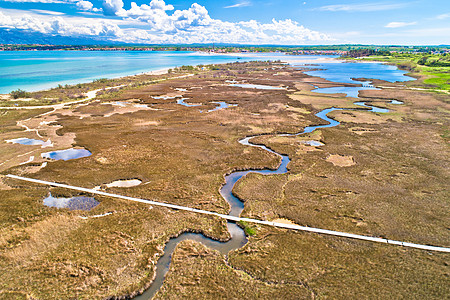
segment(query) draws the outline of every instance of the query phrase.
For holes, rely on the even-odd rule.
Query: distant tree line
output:
[[[354,58],[358,57],[375,56],[377,55],[382,56],[386,56],[391,54],[391,52],[386,50],[382,50],[366,49],[356,49],[352,50],[349,50],[347,53],[346,57],[350,57]]]
[[[450,56],[445,54],[443,55],[442,55],[438,58],[432,56],[428,56],[426,55],[421,57],[417,62],[417,64],[426,66],[435,67],[450,67]]]
[[[243,45],[221,44],[190,44],[168,45],[160,44],[138,45],[123,44],[109,45],[49,45],[31,44],[27,45],[13,44],[0,44],[0,50],[12,51],[17,50],[85,50],[110,51],[203,51],[226,52],[236,53],[237,52],[273,52],[277,51],[282,52],[307,51],[347,51],[355,55],[360,51],[361,55],[367,52],[367,55],[386,55],[389,51],[405,53],[428,53],[445,52],[450,49],[450,45],[434,46],[413,46],[391,45],[368,45],[352,44],[330,45],[295,45],[290,46],[284,45]]]

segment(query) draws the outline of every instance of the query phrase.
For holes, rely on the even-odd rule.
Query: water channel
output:
[[[201,234],[193,233],[183,233],[177,237],[169,240],[164,249],[164,254],[159,259],[156,265],[156,276],[150,287],[141,295],[134,299],[151,299],[162,286],[170,265],[172,254],[179,242],[186,240],[193,240],[199,242],[212,249],[216,250],[225,255],[244,246],[247,242],[247,238],[243,229],[233,222],[227,222],[227,227],[231,237],[229,241],[225,242],[216,241]],[[343,81],[344,74],[351,74],[356,78],[370,78],[374,77],[390,81],[401,81],[410,80],[401,72],[395,72],[393,67],[377,64],[338,64],[331,65],[321,64],[319,70],[306,72],[306,74],[317,76],[336,82],[356,82],[349,76]],[[289,157],[276,152],[266,146],[252,143],[252,139],[259,135],[244,137],[239,141],[242,145],[261,148],[280,157],[281,162],[276,170],[265,169],[261,170],[251,170],[233,172],[225,177],[225,184],[220,188],[220,193],[230,205],[229,216],[239,216],[244,208],[244,204],[232,194],[232,189],[239,179],[250,173],[256,173],[265,175],[272,174],[283,174],[289,171],[287,167],[290,161]],[[45,200],[45,205],[60,207],[67,207],[71,209],[79,209],[79,204],[83,204],[81,209],[88,209],[97,204],[86,197],[62,198],[55,198],[50,195]],[[356,110],[331,107],[318,112],[315,116],[328,123],[324,125],[308,126],[303,131],[292,134],[280,134],[280,136],[295,136],[310,133],[317,129],[339,126],[339,122],[329,117],[328,114],[337,110]],[[43,158],[68,160],[92,155],[87,149],[72,149],[55,151],[41,154]],[[357,98],[359,90],[371,88],[367,86],[346,88],[341,87],[315,90],[315,92],[344,92],[349,96]],[[276,87],[260,85],[231,83],[231,86],[244,88],[282,90],[286,87]],[[364,102],[354,102],[362,108],[358,110],[369,110],[375,113],[387,113],[388,109],[375,107]],[[310,146],[319,147],[324,144],[315,141],[306,141]],[[183,102],[186,98],[180,98],[176,103],[186,106],[197,106]],[[22,142],[40,145],[40,141],[28,140]],[[158,99],[174,99],[180,96],[171,97],[152,97]],[[380,74],[388,76],[392,73],[396,76],[379,78]],[[399,101],[393,100],[390,104],[404,104]],[[216,109],[224,108],[224,104],[220,103]],[[359,68],[363,68],[363,72],[359,72]],[[76,205],[69,205],[72,201]],[[90,202],[87,206],[85,202]]]
[[[222,242],[216,241],[197,233],[184,233],[175,238],[170,239],[165,247],[163,256],[161,256],[156,265],[156,276],[150,287],[143,294],[136,297],[137,300],[151,299],[161,287],[163,285],[165,276],[169,270],[172,255],[178,243],[185,240],[193,240],[199,242],[212,249],[217,250],[225,256],[231,251],[236,250],[244,246],[247,242],[244,230],[233,222],[227,222],[227,226],[231,236],[230,240],[226,242]],[[281,158],[281,162],[279,166],[276,170],[265,169],[261,170],[251,170],[233,172],[225,177],[225,183],[220,190],[220,193],[230,206],[229,216],[240,216],[245,204],[232,194],[232,189],[238,180],[250,173],[256,173],[265,175],[272,174],[283,174],[288,172],[287,166],[290,161],[289,157],[278,153],[263,145],[254,144],[250,141],[259,135],[245,137],[238,142],[243,145],[257,147],[269,152],[275,154]],[[303,131],[292,134],[281,134],[281,136],[295,136],[310,133],[317,129],[333,127],[341,123],[327,116],[327,114],[337,110],[357,110],[359,109],[345,109],[332,107],[332,108],[325,109],[316,114],[317,117],[328,122],[328,124],[305,127]],[[355,102],[355,104],[364,107],[359,110],[369,108],[371,112],[387,113],[389,110],[368,105],[364,102]],[[323,146],[315,141],[311,141],[316,143],[309,143],[313,146]]]

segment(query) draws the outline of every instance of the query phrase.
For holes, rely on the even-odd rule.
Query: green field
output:
[[[364,57],[363,60],[369,60],[386,62],[397,65],[399,68],[410,71],[412,76],[421,77],[425,77],[422,86],[425,88],[440,91],[450,91],[450,55],[441,54],[405,53],[392,53],[387,56],[372,56]]]

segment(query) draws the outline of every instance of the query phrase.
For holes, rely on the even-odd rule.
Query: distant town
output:
[[[388,53],[417,53],[440,54],[446,54],[450,53],[450,45],[430,46],[386,46],[364,45],[328,45],[306,46],[288,46],[266,45],[261,46],[235,45],[139,45],[65,45],[33,44],[24,45],[16,44],[0,44],[0,51],[54,51],[58,50],[65,51],[198,51],[214,53],[250,53],[273,52],[284,52],[293,55],[333,55],[346,56],[353,51],[366,50],[370,50],[370,55]]]

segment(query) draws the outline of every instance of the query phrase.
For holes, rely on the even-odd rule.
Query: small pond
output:
[[[26,145],[41,145],[41,146],[47,143],[41,140],[25,138],[15,138],[17,139],[6,140],[6,142],[11,143]]]
[[[396,100],[393,100],[389,103],[392,104],[399,105],[404,104],[404,102]]]
[[[46,206],[60,208],[67,208],[71,210],[81,210],[88,211],[97,206],[101,202],[96,201],[93,197],[82,196],[70,197],[53,197],[51,194],[43,200],[44,205]]]
[[[310,146],[321,146],[326,145],[318,141],[312,140],[308,140],[310,141],[303,141],[302,143],[306,144]]]
[[[89,151],[85,149],[80,149],[70,148],[72,149],[61,150],[43,153],[41,155],[42,158],[44,158],[56,160],[62,160],[66,161],[68,160],[81,158],[90,156],[92,153]]]

